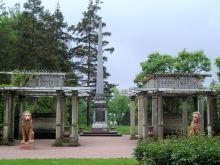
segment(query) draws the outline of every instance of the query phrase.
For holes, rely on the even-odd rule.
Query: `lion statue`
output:
[[[197,134],[201,131],[201,123],[200,122],[201,118],[201,114],[198,112],[193,112],[192,116],[192,118],[193,116],[192,121],[189,128],[189,136],[193,136]]]
[[[29,143],[33,143],[34,141],[34,135],[32,123],[32,116],[30,111],[24,111],[22,115],[22,139],[21,144]]]

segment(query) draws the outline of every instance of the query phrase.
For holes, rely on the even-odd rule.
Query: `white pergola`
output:
[[[20,111],[19,113],[21,117],[24,110],[24,102],[25,96],[30,97],[30,96],[39,97],[43,97],[52,96],[56,97],[56,139],[54,144],[55,144],[59,145],[62,140],[64,132],[64,113],[65,109],[64,104],[66,96],[67,97],[71,97],[72,99],[72,116],[71,131],[70,142],[68,145],[72,146],[76,146],[79,144],[78,141],[78,133],[77,129],[78,119],[78,97],[84,97],[89,96],[90,92],[91,92],[92,88],[88,87],[0,87],[0,94],[3,95],[4,99],[4,113],[3,134],[2,143],[5,144],[9,144],[10,141],[13,141],[14,137],[14,124],[15,102],[15,97],[17,96],[19,97]]]
[[[205,109],[204,100],[207,99],[207,103],[206,107],[207,111],[207,127],[208,135],[212,137],[213,131],[213,121],[216,102],[216,98],[212,89],[202,87],[202,80],[208,75],[192,74],[181,74],[168,73],[163,74],[156,74],[149,76],[143,83],[143,88],[131,88],[123,93],[130,97],[130,133],[131,139],[135,139],[135,98],[138,97],[138,138],[148,139],[148,128],[149,126],[153,127],[153,133],[155,138],[163,138],[164,132],[164,124],[163,97],[179,97],[182,101],[182,108],[181,131],[186,132],[188,131],[188,98],[191,97],[197,98],[197,109],[201,114],[202,121],[201,122],[202,132],[204,132],[205,125],[204,124],[204,113]],[[149,110],[147,105],[151,101],[151,109],[152,113],[151,120],[148,119],[148,112]]]

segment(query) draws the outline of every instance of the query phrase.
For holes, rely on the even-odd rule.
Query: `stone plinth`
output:
[[[21,150],[34,150],[35,148],[35,144],[33,143],[30,143],[26,144],[21,144],[20,147]]]
[[[96,95],[94,99],[94,109],[93,118],[92,131],[95,132],[106,132],[108,131],[107,116],[107,110],[105,98],[103,95]]]

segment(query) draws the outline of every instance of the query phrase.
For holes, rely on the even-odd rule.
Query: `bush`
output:
[[[141,163],[145,164],[145,163],[161,165],[173,165],[186,165],[190,164],[195,165],[205,165],[210,164],[215,165],[220,164],[220,139],[218,138],[210,138],[203,136],[196,136],[192,138],[180,138],[172,137],[164,140],[160,140],[156,141],[149,140],[145,142],[140,142],[136,148],[134,152],[134,154],[137,160]]]

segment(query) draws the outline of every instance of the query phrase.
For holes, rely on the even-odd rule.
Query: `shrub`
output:
[[[196,136],[192,138],[186,138],[184,137],[180,138],[172,137],[164,140],[160,140],[156,141],[149,140],[145,142],[140,142],[136,148],[134,152],[136,159],[140,162],[145,164],[145,163],[161,165],[166,165],[170,164],[177,165],[186,165],[190,164],[195,165],[197,164],[202,165],[210,164],[215,165],[220,164],[220,139],[218,138],[210,138],[203,136]]]

